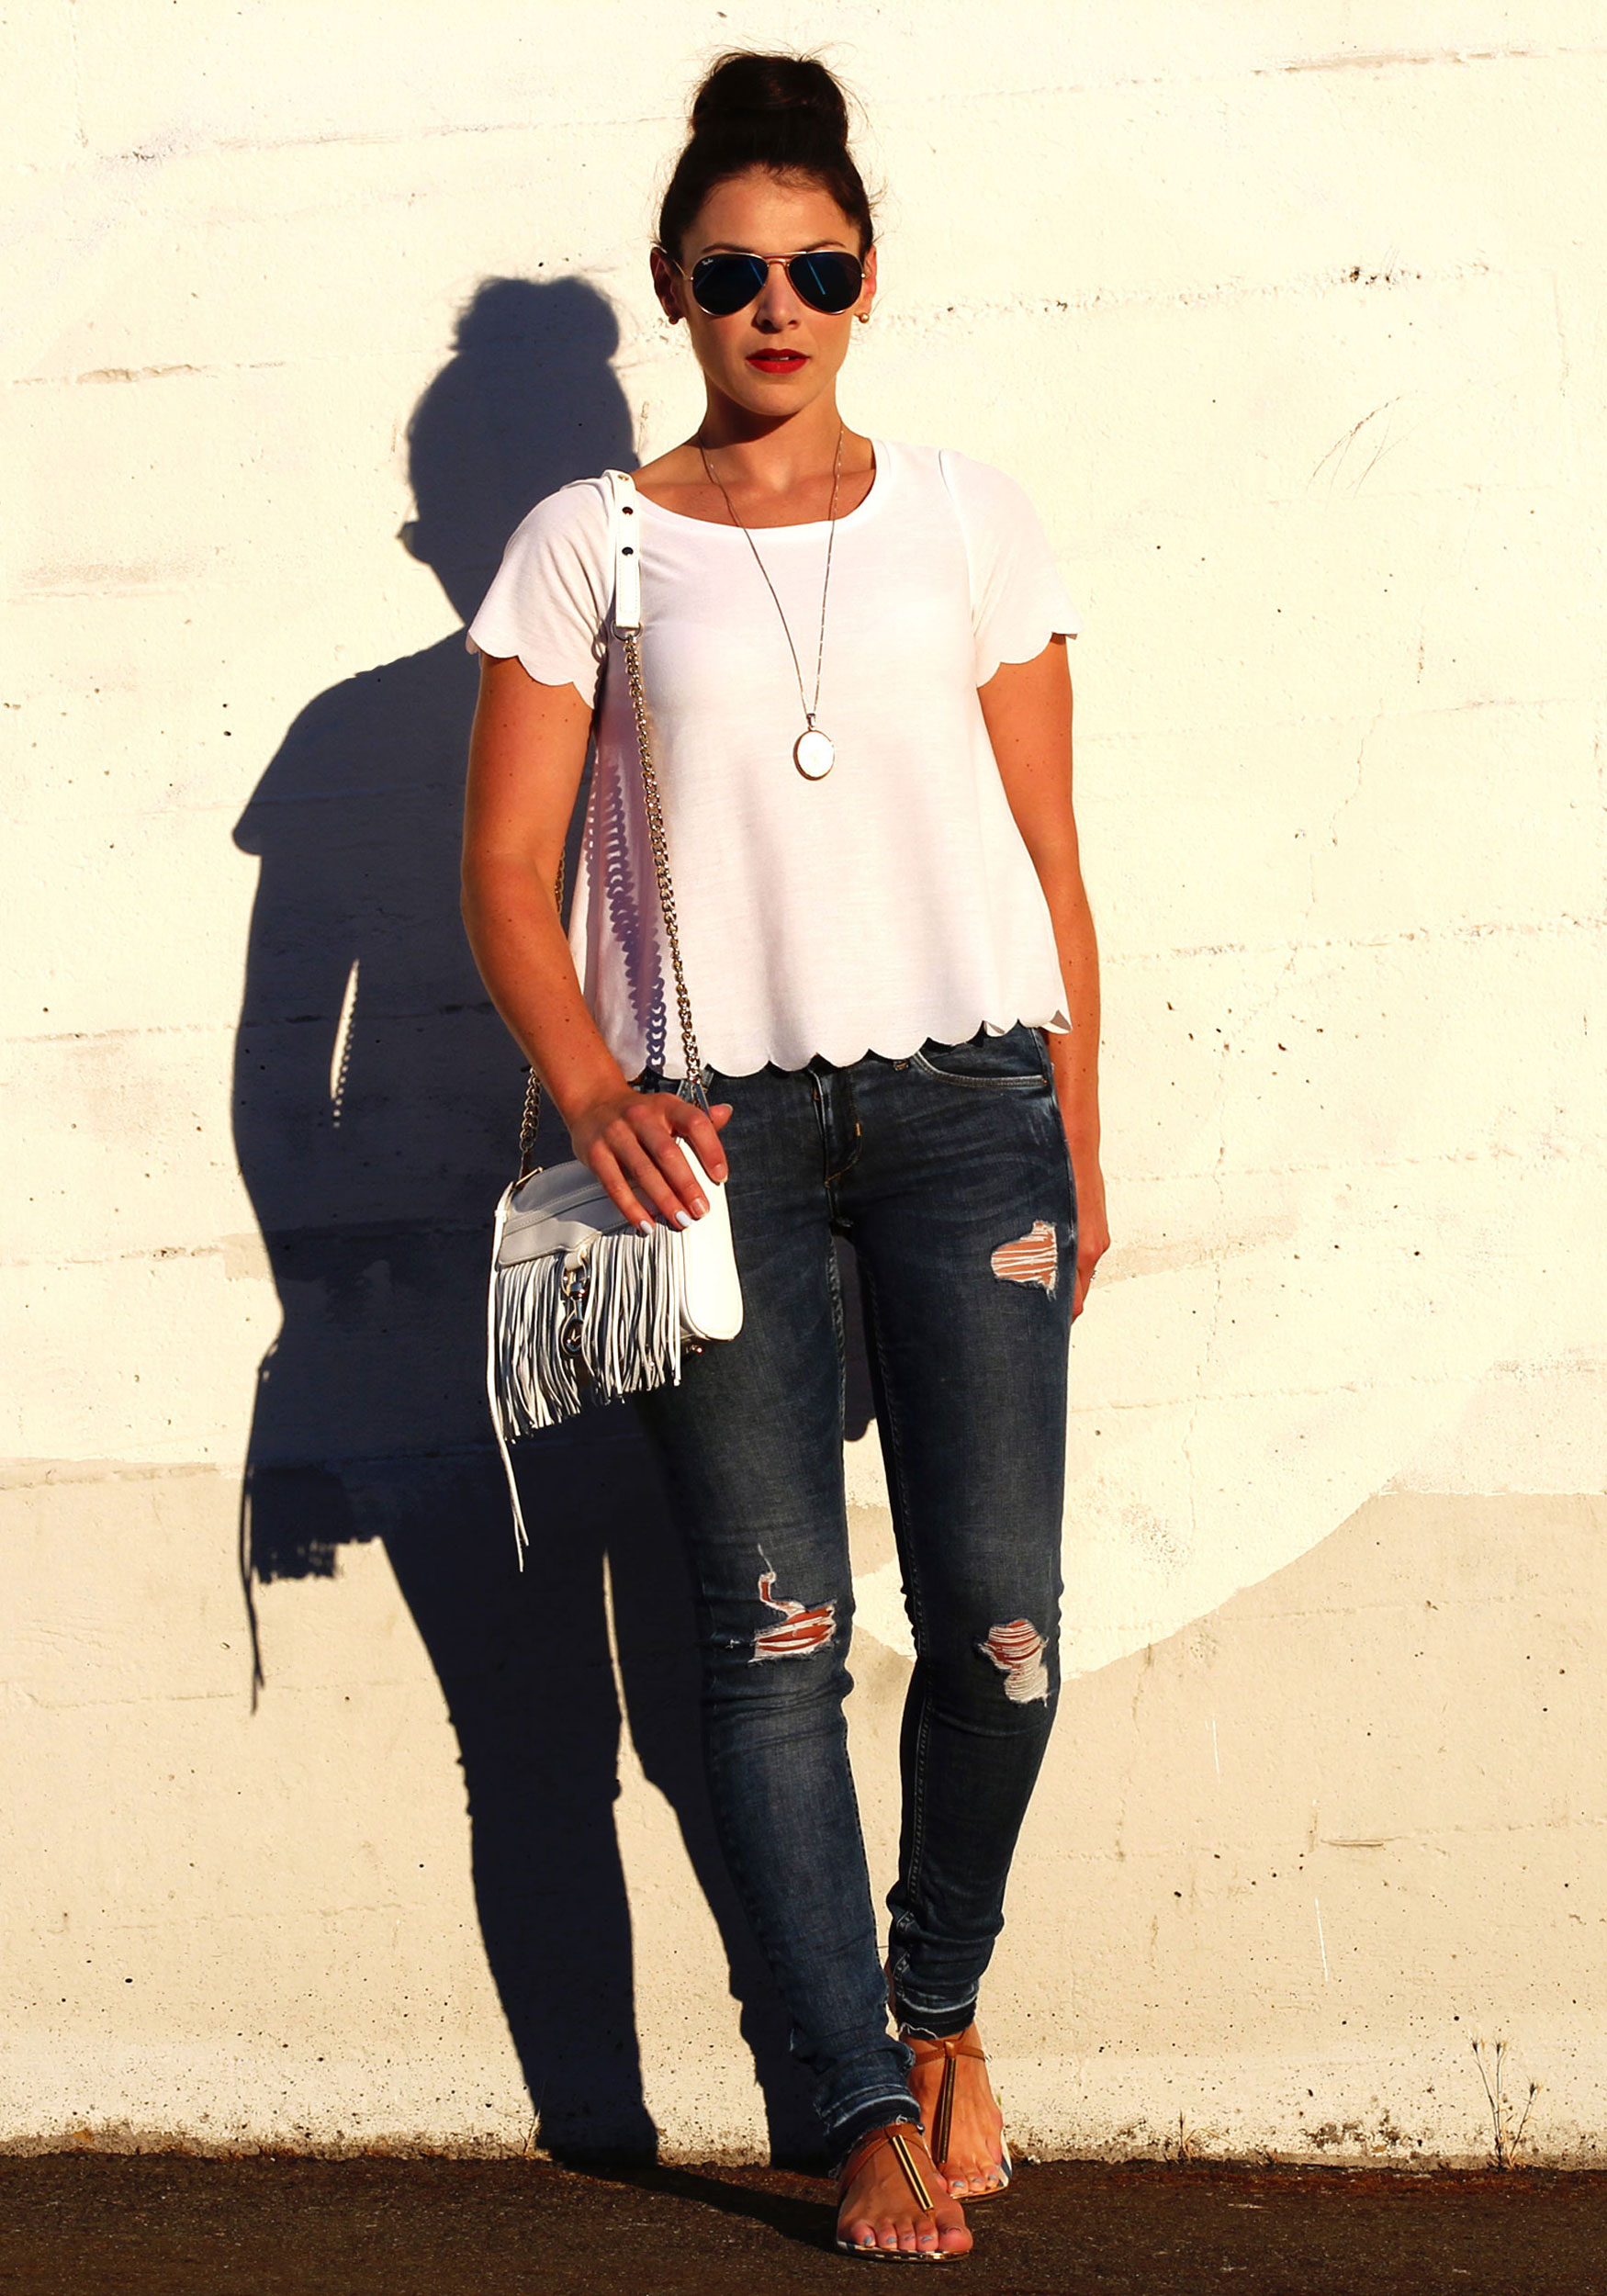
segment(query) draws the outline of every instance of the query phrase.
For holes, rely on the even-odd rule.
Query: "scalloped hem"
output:
[[[542,678],[517,647],[501,653],[477,641],[468,628],[464,633],[466,650],[472,656],[499,660],[517,658],[534,683],[555,689],[566,685],[572,686],[589,708],[595,706],[597,682],[600,672],[594,664],[592,691],[589,693],[579,677],[573,675],[553,679]]]
[[[964,1043],[984,1028],[990,1035],[1002,1035],[1022,1024],[1053,1034],[1072,1034],[1074,1025],[1059,1006],[1051,1016],[1002,1021],[983,1018],[946,1034],[944,1024],[924,1029],[920,1034],[873,1045],[867,1041],[853,1049],[834,1050],[826,1044],[794,1058],[770,1049],[726,1047],[723,1055],[718,1046],[703,1048],[706,1066],[718,1075],[739,1079],[754,1075],[771,1065],[792,1074],[805,1068],[815,1057],[823,1058],[835,1067],[846,1068],[871,1055],[891,1061],[910,1060],[927,1042]],[[659,1071],[669,1083],[682,1081],[680,1068],[666,1065]]]
[[[1025,653],[1006,652],[997,657],[983,672],[979,663],[977,681],[979,691],[989,683],[1001,667],[1018,666],[1037,659],[1047,648],[1055,636],[1063,636],[1069,641],[1074,641],[1080,633],[1077,621],[1051,621],[1039,644]]]

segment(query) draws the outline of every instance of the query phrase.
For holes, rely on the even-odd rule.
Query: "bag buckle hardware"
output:
[[[570,1310],[560,1332],[559,1344],[565,1353],[572,1356],[579,1355],[582,1345],[581,1317],[590,1287],[590,1267],[585,1256],[566,1264],[559,1277],[560,1295]]]

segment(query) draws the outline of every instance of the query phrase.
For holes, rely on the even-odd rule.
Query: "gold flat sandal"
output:
[[[933,2212],[938,2203],[921,2169],[935,2167],[920,2131],[912,2123],[895,2123],[872,2132],[854,2148],[843,2164],[837,2181],[839,2224],[834,2243],[838,2253],[869,2259],[938,2263],[958,2260],[964,2255],[938,2248],[912,2250],[858,2245],[846,2238],[840,2228],[840,2212],[848,2189],[860,2169],[877,2149],[885,2146],[892,2150],[912,2194],[921,2210]]]
[[[899,2038],[914,2052],[916,2066],[935,2064],[941,2056],[945,2065],[931,2134],[930,2151],[934,2166],[946,2179],[958,2059],[962,2056],[986,2063],[986,2053],[978,2046],[966,2045],[962,2034],[936,2039],[910,2032],[900,2026]],[[1007,2189],[1013,2175],[1013,2163],[1007,2144],[1001,2133],[1000,2182],[981,2189],[969,2189],[957,2197],[964,2207],[997,2197]]]

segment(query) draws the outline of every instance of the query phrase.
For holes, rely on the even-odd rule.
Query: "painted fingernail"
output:
[[[655,1222],[649,1219],[645,1219],[638,1223],[638,1232],[645,1236],[650,1236],[654,1233]]]
[[[681,1209],[677,1210],[674,1216],[676,1224],[683,1230],[690,1227],[692,1223],[692,1216],[687,1210]]]

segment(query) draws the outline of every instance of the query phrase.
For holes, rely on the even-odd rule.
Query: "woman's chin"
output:
[[[803,366],[789,373],[769,374],[744,366],[743,372],[721,379],[725,394],[747,411],[773,420],[788,417],[803,411],[829,390],[831,378],[812,360]]]

